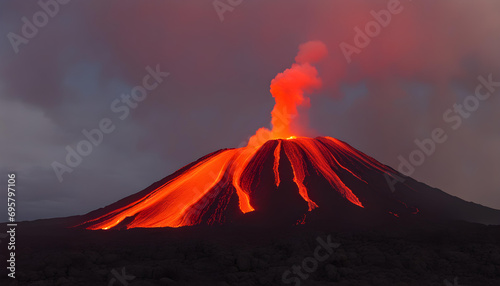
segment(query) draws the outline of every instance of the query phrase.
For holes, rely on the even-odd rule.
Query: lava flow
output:
[[[88,229],[110,229],[118,226],[127,228],[178,227],[206,223],[223,223],[238,213],[244,214],[265,209],[253,204],[258,198],[268,196],[262,190],[269,192],[283,192],[283,201],[287,201],[286,196],[294,196],[289,193],[285,194],[280,186],[293,182],[298,194],[307,208],[296,216],[300,217],[318,208],[329,207],[330,201],[319,201],[320,192],[330,192],[339,200],[343,200],[359,208],[364,208],[364,201],[357,193],[357,189],[347,186],[354,181],[369,186],[369,181],[373,179],[372,173],[387,174],[394,174],[393,170],[358,151],[342,141],[328,137],[271,140],[259,148],[247,147],[220,151],[203,158],[153,190],[125,205],[118,207],[111,205],[111,210],[81,224]],[[326,181],[330,187],[320,190],[311,188],[313,181]],[[272,174],[272,180],[267,182],[261,180],[267,174]],[[291,167],[289,171],[283,171],[287,165]],[[402,206],[403,202],[393,202]],[[281,207],[288,207],[283,202]],[[265,164],[269,160],[273,164]]]
[[[489,210],[478,208],[408,178],[403,181],[403,175],[339,140],[329,137],[308,138],[305,134],[309,134],[302,123],[304,117],[298,111],[309,107],[310,101],[307,94],[321,87],[322,83],[317,70],[313,65],[327,55],[326,46],[320,42],[309,42],[300,46],[294,64],[272,80],[270,91],[276,102],[272,112],[271,129],[261,128],[251,137],[247,146],[242,148],[221,150],[208,155],[189,165],[140,192],[84,216],[78,227],[94,230],[193,226],[199,224],[216,224],[248,222],[262,224],[276,223],[280,225],[305,224],[311,221],[323,222],[340,217],[367,218],[389,217],[393,219],[401,219],[405,217],[434,215],[479,220],[491,215]]]
[[[91,229],[173,227],[189,226],[204,223],[211,224],[228,222],[251,212],[270,213],[269,217],[278,217],[277,212],[290,214],[290,218],[305,224],[307,213],[336,204],[341,201],[360,209],[367,207],[387,213],[394,213],[401,208],[402,202],[393,199],[382,208],[370,202],[373,192],[368,187],[371,182],[377,185],[384,175],[392,176],[394,171],[337,139],[326,137],[313,138],[300,137],[298,106],[308,107],[309,99],[305,94],[321,86],[321,80],[315,67],[311,65],[327,55],[326,46],[320,42],[309,42],[300,46],[295,62],[290,68],[279,74],[271,82],[271,93],[277,102],[271,113],[272,129],[262,128],[250,139],[247,147],[222,150],[209,155],[186,167],[164,180],[158,185],[109,206],[103,210],[89,214],[90,218],[80,225],[86,228]]]

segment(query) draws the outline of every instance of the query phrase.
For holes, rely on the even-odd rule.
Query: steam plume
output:
[[[286,138],[293,136],[300,135],[300,131],[294,123],[298,119],[298,106],[309,107],[310,101],[306,94],[318,89],[322,87],[322,82],[318,75],[318,71],[312,64],[321,60],[327,55],[327,49],[325,44],[320,41],[311,41],[300,45],[298,54],[295,58],[295,62],[292,66],[276,76],[271,82],[270,92],[275,99],[276,103],[271,113],[272,117],[272,130],[265,128],[259,129],[255,135],[249,140],[249,146],[259,146],[269,139]]]

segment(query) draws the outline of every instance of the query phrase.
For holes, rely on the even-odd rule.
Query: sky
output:
[[[427,1],[395,0],[305,1],[291,0],[141,1],[117,0],[101,1],[55,0],[25,1],[6,0],[0,2],[0,175],[16,174],[17,220],[28,220],[84,214],[137,192],[193,161],[216,150],[243,146],[260,127],[269,127],[274,100],[270,92],[270,80],[293,64],[300,44],[310,41],[322,41],[326,46],[329,54],[315,64],[323,87],[310,93],[310,108],[301,112],[300,123],[307,127],[308,136],[330,136],[343,140],[385,164],[396,168],[419,148],[414,141],[433,137],[436,129],[442,130],[447,139],[435,147],[410,174],[415,179],[469,201],[500,209],[500,112],[500,17],[500,2],[493,0],[459,0]],[[85,133],[97,128],[105,131],[90,148],[82,142]],[[78,147],[89,154],[67,164],[67,154]],[[58,176],[53,164],[68,168]],[[478,89],[489,98],[478,100],[476,94]],[[5,192],[0,201],[3,205],[7,200]],[[132,91],[140,100],[130,98]]]

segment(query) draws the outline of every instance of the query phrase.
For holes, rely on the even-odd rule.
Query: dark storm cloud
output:
[[[31,212],[25,219],[57,215],[58,211],[47,211],[56,207],[61,215],[86,212],[132,193],[203,155],[221,148],[236,147],[263,126],[268,127],[274,102],[269,92],[270,80],[292,64],[299,44],[311,40],[322,40],[329,48],[329,58],[318,64],[319,74],[323,80],[324,89],[311,97],[310,126],[319,135],[329,135],[343,139],[385,163],[397,167],[399,155],[407,156],[415,147],[413,140],[428,137],[435,127],[448,127],[441,117],[444,111],[474,92],[478,76],[493,73],[494,78],[500,79],[499,1],[401,1],[402,12],[392,15],[390,23],[348,63],[339,46],[343,42],[354,45],[355,26],[362,28],[374,18],[369,12],[387,9],[388,1],[245,1],[230,12],[226,12],[222,23],[210,1],[72,1],[60,7],[60,11],[16,54],[6,36],[0,42],[0,100],[2,140],[2,169],[17,169],[21,176],[39,178],[39,186],[31,179],[23,188]],[[499,182],[494,175],[500,171],[499,137],[498,93],[480,107],[436,152],[415,173],[416,178],[455,195],[500,209]],[[101,118],[117,116],[110,111],[111,102],[141,83],[146,67],[158,65],[172,74],[123,121],[116,120],[117,129],[105,139],[63,183],[58,182],[50,167],[54,160],[64,162],[66,144],[74,147],[83,137],[80,131],[97,127]],[[0,33],[5,36],[10,32],[20,33],[23,15],[29,18],[40,9],[36,2],[3,1],[0,5]]]

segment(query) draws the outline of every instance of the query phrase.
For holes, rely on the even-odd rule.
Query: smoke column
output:
[[[310,101],[306,94],[318,89],[322,87],[322,82],[318,75],[318,71],[312,64],[317,62],[324,58],[328,52],[325,44],[319,41],[310,41],[299,46],[299,51],[292,66],[276,76],[271,82],[270,92],[275,99],[276,103],[271,113],[272,117],[272,130],[265,128],[260,128],[255,135],[250,138],[248,146],[258,147],[270,139],[287,138],[294,136],[300,135],[300,131],[296,127],[294,122],[298,117],[298,106],[309,107]]]

